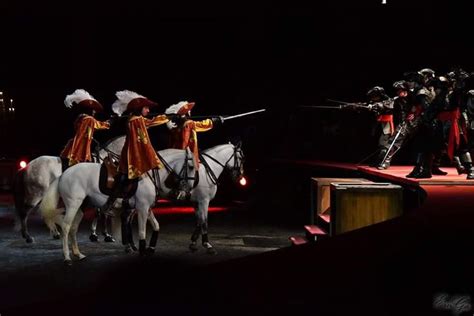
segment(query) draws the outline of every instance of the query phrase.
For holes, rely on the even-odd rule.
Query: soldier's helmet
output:
[[[405,80],[400,80],[393,83],[393,87],[396,91],[401,90],[409,90],[407,83]]]
[[[420,85],[423,81],[423,76],[421,73],[417,72],[409,71],[411,72],[405,72],[403,75],[403,76],[407,83],[412,82],[420,83]]]
[[[464,85],[464,81],[470,78],[472,74],[470,74],[462,69],[463,68],[453,68],[447,75],[447,77],[451,82],[455,84],[455,86],[459,87]]]
[[[424,68],[418,71],[418,73],[422,76],[424,85],[425,84],[432,84],[434,79],[436,78],[435,71],[429,68]]]
[[[418,71],[423,77],[428,78],[434,78],[435,76],[435,71],[429,68],[424,68]]]
[[[380,86],[374,86],[374,87],[370,89],[367,93],[367,97],[370,99],[376,99],[374,98],[384,99],[388,98],[387,94],[385,92],[384,88]]]

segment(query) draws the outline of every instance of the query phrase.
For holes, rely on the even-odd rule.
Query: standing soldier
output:
[[[448,142],[448,152],[449,156],[454,163],[458,172],[458,174],[467,173],[467,179],[474,179],[474,169],[472,165],[472,159],[469,150],[469,135],[468,135],[470,127],[469,116],[469,110],[468,106],[470,102],[470,95],[466,87],[466,80],[470,77],[468,73],[461,69],[456,69],[448,74],[452,85],[447,100],[451,111],[446,115],[449,119],[448,128],[446,128],[449,132],[447,136]]]
[[[379,86],[375,86],[368,91],[367,95],[369,103],[368,108],[376,113],[377,113],[377,122],[379,122],[380,130],[381,128],[378,144],[379,150],[378,152],[377,163],[381,162],[385,156],[390,145],[389,140],[394,132],[393,109],[393,99],[389,98],[385,92],[384,88]]]
[[[388,142],[389,146],[384,156],[377,167],[378,169],[383,170],[389,168],[392,158],[403,145],[408,137],[412,135],[414,128],[413,122],[415,117],[414,96],[409,87],[408,83],[403,80],[394,83],[393,85],[396,95],[393,100],[393,105],[394,111],[398,114],[397,121],[399,122],[395,130],[393,135],[389,137]]]
[[[413,122],[415,131],[415,146],[418,151],[414,168],[406,177],[411,178],[432,178],[432,171],[435,147],[433,123],[437,115],[437,108],[430,106],[435,97],[433,83],[435,76],[435,72],[428,68],[420,70],[414,77],[411,77],[409,83],[413,86],[413,90],[415,94],[415,118]]]
[[[93,138],[94,130],[109,129],[111,124],[108,121],[104,122],[99,121],[94,118],[95,113],[103,111],[103,106],[86,91],[82,89],[77,89],[74,93],[67,96],[64,101],[66,107],[70,108],[74,107],[79,109],[82,113],[77,118],[74,123],[75,135],[72,139],[70,139],[60,155],[63,165],[63,171],[68,167],[81,162],[88,162],[92,161],[91,152],[91,143]]]

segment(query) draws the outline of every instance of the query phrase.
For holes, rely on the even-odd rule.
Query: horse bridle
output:
[[[103,161],[100,156],[100,150],[104,150],[107,154],[113,158],[113,159],[118,161],[120,157],[120,155],[110,150],[106,147],[108,145],[104,145],[104,146],[99,142],[93,138],[92,137],[92,141],[95,142],[96,146],[94,149],[94,154],[96,157],[98,163],[99,161],[99,163]]]
[[[219,165],[225,170],[230,160],[235,157],[233,167],[229,168],[231,173],[236,179],[243,175],[243,171],[244,155],[240,145],[238,145],[233,148],[234,152],[224,164],[221,163],[213,157],[211,156],[206,153],[202,152],[201,155],[211,159]],[[240,154],[240,159],[237,159],[238,154]]]

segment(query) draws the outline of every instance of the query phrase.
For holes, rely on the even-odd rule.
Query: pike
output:
[[[369,108],[368,106],[364,105],[366,103],[360,103],[348,102],[337,100],[332,99],[328,99],[326,100],[330,102],[342,104],[348,106],[354,106],[362,108]]]
[[[299,106],[299,108],[316,109],[335,109],[339,110],[345,108],[345,106],[341,105],[337,105],[339,106]]]

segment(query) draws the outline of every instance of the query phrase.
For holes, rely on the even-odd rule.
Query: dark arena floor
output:
[[[193,210],[189,207],[165,207],[156,212],[161,228],[157,249],[153,257],[140,257],[137,253],[127,254],[119,241],[106,244],[101,236],[99,242],[92,243],[89,239],[90,214],[86,213],[78,234],[80,250],[88,257],[81,261],[74,261],[72,267],[64,266],[61,241],[51,238],[45,225],[38,214],[33,214],[29,221],[30,232],[35,239],[34,243],[28,244],[21,238],[20,233],[14,230],[13,204],[11,196],[3,193],[0,209],[0,256],[1,282],[0,311],[1,315],[23,314],[33,310],[40,310],[45,314],[51,305],[53,313],[61,313],[59,306],[72,310],[67,313],[104,314],[111,310],[124,311],[121,303],[128,302],[134,304],[142,293],[148,296],[144,302],[137,305],[143,307],[152,304],[165,305],[170,311],[192,308],[186,306],[190,297],[200,298],[198,305],[213,298],[205,298],[205,294],[208,290],[204,268],[221,262],[274,250],[291,245],[288,237],[300,230],[296,227],[277,226],[266,224],[259,220],[248,220],[254,217],[243,205],[235,204],[229,206],[211,207],[209,216],[210,220],[210,240],[217,251],[216,255],[208,254],[203,247],[193,253],[188,249],[190,237],[195,223]]]

